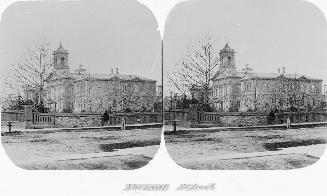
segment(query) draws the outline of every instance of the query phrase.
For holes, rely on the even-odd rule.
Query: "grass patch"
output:
[[[151,159],[151,158],[146,157],[142,157],[144,158],[139,160],[138,159],[134,160],[129,160],[124,162],[124,166],[128,169],[130,170],[131,169],[137,169],[142,167],[148,164]]]
[[[260,136],[248,135],[244,137],[251,137],[259,139],[267,140],[276,139],[283,139],[284,137],[280,135],[270,135]]]
[[[104,141],[107,140],[114,140],[119,139],[119,137],[111,136],[107,136],[103,137],[80,137],[83,139],[91,139]]]
[[[197,139],[193,141],[198,141],[211,142],[221,142],[221,140],[220,139],[212,138],[199,138],[201,139]]]
[[[42,142],[47,142],[49,140],[45,139],[36,139],[29,141],[33,143]]]
[[[9,132],[3,132],[2,131],[1,136],[11,136],[22,135],[22,132],[20,131],[13,131]]]
[[[257,157],[237,159],[221,160],[212,160],[204,161],[177,163],[179,165],[184,168],[188,169],[199,170],[272,170],[291,169],[302,168],[314,164],[317,160],[317,159],[309,157],[305,155],[282,155],[278,156]]]
[[[119,170],[128,170],[137,169],[142,167],[149,163],[152,158],[144,156],[126,155],[128,156],[107,157],[91,159],[71,160],[63,161],[59,161],[39,163],[32,163],[24,165],[19,165],[19,167],[30,170]]]
[[[104,144],[100,144],[99,147],[102,151],[107,152],[111,152],[115,149],[121,149],[137,147],[142,147],[156,145],[160,145],[160,140],[150,140],[148,141],[134,141],[126,142],[116,143]]]
[[[305,140],[298,140],[282,142],[266,143],[264,144],[264,148],[269,151],[276,151],[280,149],[278,148],[298,147],[296,146],[305,146],[319,144],[325,144],[326,142],[326,140],[322,139],[309,139]]]
[[[179,130],[177,131],[166,131],[165,130],[164,135],[174,135],[189,134],[190,132],[191,131],[183,130]]]

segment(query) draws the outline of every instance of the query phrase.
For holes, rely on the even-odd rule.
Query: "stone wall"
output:
[[[244,113],[238,112],[225,112],[223,113],[199,113],[198,123],[199,125],[204,124],[211,124],[214,126],[228,127],[249,126],[262,126],[270,124],[285,124],[288,117],[290,117],[291,123],[296,123],[317,122],[327,122],[327,112],[295,112],[293,113],[289,112],[279,113],[275,113],[271,122],[268,122],[270,117],[269,117],[268,113],[262,113],[248,112]],[[218,118],[212,118],[215,114]]]
[[[263,114],[225,114],[227,115],[223,114],[225,115],[221,115],[219,119],[219,125],[223,127],[236,126],[254,126],[267,125],[267,115]]]
[[[14,121],[23,122],[24,120],[24,111],[1,111],[1,121]]]
[[[109,120],[103,124],[106,126],[113,125],[120,125],[122,121],[123,118],[125,118],[126,125],[127,124],[140,124],[157,123],[161,123],[162,121],[162,116],[160,112],[154,113],[149,112],[147,113],[128,113],[122,114],[124,113],[118,113],[113,115],[109,115]]]
[[[55,122],[55,127],[70,127],[68,128],[75,127],[94,127],[101,126],[102,124],[101,115],[91,114],[58,114],[60,115],[56,115]]]
[[[289,116],[292,123],[298,123],[315,122],[326,122],[327,120],[327,113],[325,112],[297,112],[299,113],[292,112],[294,113],[289,112],[287,113],[276,113],[274,122],[275,124],[279,124],[286,123],[286,120],[288,116]]]
[[[177,110],[165,111],[164,114],[164,120],[167,121],[177,120],[180,121],[186,121],[191,120],[187,117],[191,116],[189,114],[189,110],[185,109],[186,110]]]
[[[161,123],[161,113],[134,113],[118,114],[110,115],[108,121],[103,123],[102,120],[102,115],[100,114],[74,114],[69,113],[65,114],[62,114],[56,115],[55,120],[55,127],[98,127],[103,125],[106,126],[116,125],[120,125],[121,123],[122,118],[125,117],[125,120],[126,124],[142,124],[157,123]]]

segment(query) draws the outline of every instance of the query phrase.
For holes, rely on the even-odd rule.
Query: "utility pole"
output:
[[[163,76],[164,68],[164,54],[163,41],[163,37],[161,40],[161,87],[162,85],[161,93],[162,107],[161,105],[162,109],[162,117],[161,119],[162,123],[162,127],[164,123],[164,102],[163,93],[164,87],[163,82],[164,74]]]
[[[92,73],[89,73],[88,76],[88,100],[89,110],[91,113],[91,104],[90,91],[90,77],[91,79],[90,74]]]
[[[256,93],[257,89],[256,87],[257,83],[255,79],[254,84],[254,111],[258,110],[257,109],[257,91]]]

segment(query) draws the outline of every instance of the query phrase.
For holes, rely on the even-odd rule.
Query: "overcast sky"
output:
[[[93,1],[53,2],[17,2],[8,7],[3,14],[0,25],[0,65],[1,79],[6,73],[6,68],[11,64],[17,63],[27,45],[33,40],[45,37],[49,39],[53,49],[57,49],[60,39],[65,48],[70,51],[69,62],[72,71],[82,63],[91,73],[109,73],[111,68],[119,67],[121,73],[141,75],[161,81],[160,54],[160,36],[156,20],[150,9],[134,0],[117,0]],[[326,21],[322,12],[311,3],[294,0],[190,0],[178,4],[170,13],[165,26],[165,70],[169,72],[174,69],[175,63],[181,58],[185,51],[185,44],[187,40],[196,38],[202,35],[212,35],[217,41],[217,48],[222,48],[227,40],[236,51],[236,65],[239,70],[247,63],[257,72],[276,72],[278,67],[285,66],[288,73],[304,74],[323,79],[325,84],[327,80],[327,34]]]
[[[325,17],[317,7],[310,3],[297,0],[191,0],[177,5],[170,13],[166,22],[164,39],[165,47],[165,72],[169,72],[174,69],[175,62],[178,62],[185,52],[185,44],[188,39],[195,39],[202,35],[212,35],[217,41],[217,46],[220,50],[228,40],[229,45],[236,50],[236,66],[239,71],[245,64],[249,64],[256,72],[277,72],[278,67],[286,66],[286,73],[295,73],[307,75],[323,79],[327,85],[327,29]]]
[[[10,64],[15,64],[22,57],[24,50],[28,44],[43,37],[47,38],[50,42],[53,49],[57,49],[61,39],[63,47],[69,51],[69,65],[71,70],[75,70],[78,65],[84,65],[91,73],[110,73],[111,68],[119,67],[120,73],[125,74],[136,74],[157,80],[159,85],[161,83],[160,46],[160,36],[156,19],[150,10],[145,6],[135,0],[115,0],[93,1],[49,2],[17,2],[11,5],[4,11],[0,25],[0,54],[1,76],[6,75],[5,71]]]

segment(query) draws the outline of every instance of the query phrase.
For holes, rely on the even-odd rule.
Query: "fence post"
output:
[[[198,116],[198,111],[196,105],[192,104],[190,104],[190,107],[188,115],[189,119],[192,125],[193,124],[198,124],[198,119],[199,121]]]
[[[24,105],[24,117],[25,125],[25,129],[32,128],[33,128],[33,120],[32,122],[33,114],[32,110],[33,102],[31,100],[27,100],[25,104]]]

